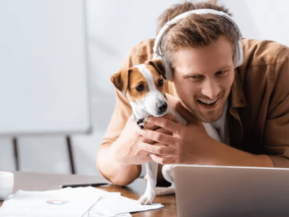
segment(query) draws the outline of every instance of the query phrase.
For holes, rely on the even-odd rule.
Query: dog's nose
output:
[[[158,112],[159,114],[163,113],[167,110],[168,104],[167,103],[163,103],[159,108],[158,106]]]

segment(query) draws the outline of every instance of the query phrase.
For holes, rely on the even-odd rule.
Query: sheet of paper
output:
[[[94,212],[95,213],[88,213],[82,217],[130,217],[133,216],[129,213],[125,213],[114,215],[107,215],[102,213],[98,213]]]
[[[163,205],[159,203],[157,203],[150,205],[142,205],[136,200],[131,199],[126,197],[115,195],[108,195],[101,197],[97,202],[90,210],[90,215],[93,215],[93,213],[101,213],[106,215],[107,216],[115,216],[118,214],[134,212],[146,211],[151,210],[158,209],[163,207]]]
[[[75,189],[67,188],[59,190],[39,192],[33,192],[23,191],[19,190],[13,197],[6,201],[4,203],[0,210],[0,216],[20,216],[27,217],[25,216],[34,217],[48,216],[55,217],[61,217],[65,216],[70,217],[80,217],[84,215],[101,197],[104,193],[99,194],[91,193],[95,191],[95,188],[89,187],[91,188],[77,188]]]

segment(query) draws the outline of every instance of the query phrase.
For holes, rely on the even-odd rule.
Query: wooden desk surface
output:
[[[16,172],[13,172],[15,176],[15,180],[13,194],[19,189],[29,191],[41,191],[59,189],[62,184],[76,184],[85,183],[106,182],[102,177],[96,176],[74,175],[51,174],[45,173]],[[136,213],[133,214],[133,216],[143,216],[147,217],[154,216],[160,217],[158,216],[177,216],[177,210],[175,196],[171,195],[172,196],[164,196],[156,197],[154,202],[162,203],[165,207],[155,211],[151,211]],[[103,186],[98,188],[106,191],[113,192],[121,192],[121,195],[130,198],[134,199],[138,199],[145,191],[146,183],[143,179],[137,179],[135,182],[125,187],[121,187],[112,185]],[[2,202],[0,200],[0,207],[2,206]]]

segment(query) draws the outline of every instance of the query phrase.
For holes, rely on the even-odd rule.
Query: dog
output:
[[[176,118],[177,121],[184,125],[187,124],[186,120],[173,108],[168,103],[167,98],[163,90],[163,86],[165,75],[165,69],[161,59],[154,59],[156,60],[147,61],[143,64],[137,65],[125,70],[119,72],[111,76],[111,80],[115,87],[126,96],[132,107],[133,114],[137,124],[140,129],[143,129],[143,124],[146,117],[151,116],[160,117],[166,114],[173,114]],[[146,162],[147,180],[147,187],[144,194],[139,199],[140,204],[152,204],[153,201],[156,195],[163,195],[174,194],[175,190],[174,186],[173,165],[164,165],[162,169],[162,174],[167,181],[171,183],[171,186],[163,188],[159,187],[156,188],[156,182],[158,165],[155,161]],[[209,123],[202,123],[210,136],[216,140],[220,140],[218,134]]]

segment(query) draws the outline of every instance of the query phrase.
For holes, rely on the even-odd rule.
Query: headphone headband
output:
[[[235,57],[234,62],[235,67],[237,67],[241,65],[243,61],[243,52],[241,42],[242,35],[240,30],[238,26],[232,18],[227,14],[222,11],[219,11],[211,9],[200,9],[196,10],[193,10],[182,13],[166,23],[161,29],[158,34],[155,40],[155,43],[153,48],[154,52],[154,56],[153,59],[160,57],[163,59],[166,71],[166,78],[167,80],[171,80],[172,76],[171,68],[164,58],[161,51],[160,46],[162,40],[165,32],[170,26],[176,24],[179,20],[187,17],[192,14],[212,14],[221,16],[225,18],[233,24],[237,33],[238,33],[238,41],[236,49]]]

